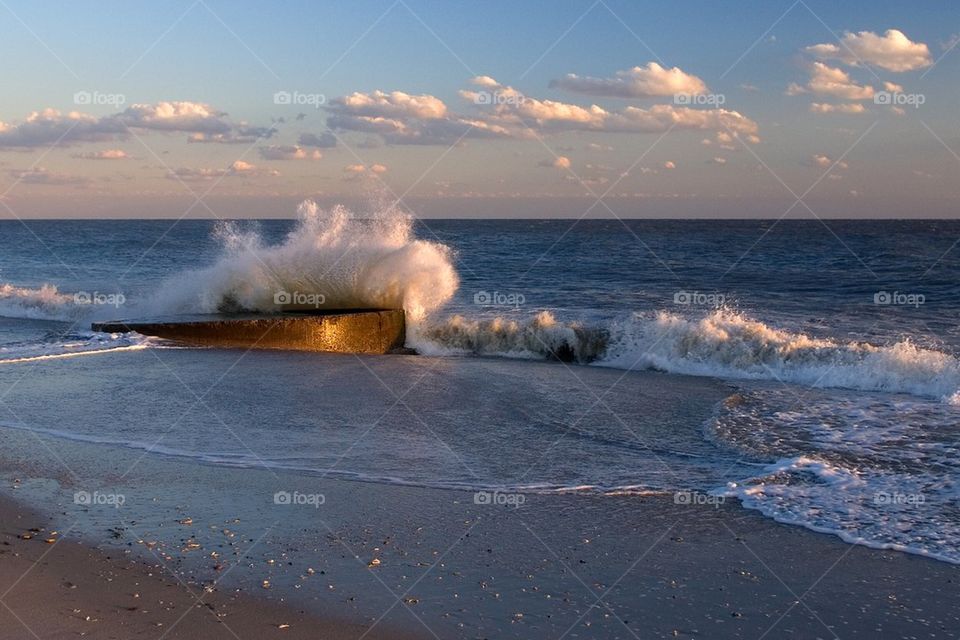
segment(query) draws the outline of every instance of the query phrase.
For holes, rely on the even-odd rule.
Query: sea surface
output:
[[[960,247],[960,221],[729,221],[411,220],[391,209],[358,215],[343,209],[325,211],[307,203],[294,221],[0,221],[0,427],[96,445],[106,456],[120,448],[208,465],[286,470],[365,482],[483,491],[492,501],[545,492],[623,495],[668,492],[681,501],[735,500],[778,521],[840,536],[851,543],[910,552],[960,564]],[[408,345],[420,355],[363,356],[187,348],[140,335],[93,333],[90,321],[196,314],[278,312],[287,301],[322,308],[404,307],[408,318]]]

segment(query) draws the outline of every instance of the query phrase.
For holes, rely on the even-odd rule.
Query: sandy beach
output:
[[[2,573],[4,638],[38,637],[155,638],[283,637],[602,638],[660,637],[717,638],[952,637],[960,620],[955,604],[960,585],[959,567],[911,555],[848,545],[835,537],[773,522],[732,502],[716,505],[677,504],[671,495],[528,495],[521,505],[476,504],[472,493],[315,478],[296,474],[189,464],[166,458],[145,457],[131,476],[120,481],[112,470],[132,453],[61,441],[7,430],[2,435],[4,480]],[[74,494],[83,485],[126,496],[122,508],[74,504]],[[324,497],[322,505],[278,505],[267,499],[282,487]]]
[[[136,561],[118,549],[100,550],[73,539],[48,525],[49,519],[5,497],[0,500],[0,585],[3,607],[0,611],[0,637],[7,638],[188,638],[414,638],[419,636],[385,629],[369,631],[369,626],[336,618],[333,613],[321,617],[277,601],[224,590],[205,589],[203,585],[185,581],[174,573],[169,573],[162,562]]]

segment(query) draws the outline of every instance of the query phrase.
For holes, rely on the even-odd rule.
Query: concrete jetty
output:
[[[403,310],[375,310],[362,309],[328,311],[313,313],[285,313],[274,315],[231,315],[174,317],[149,320],[99,322],[92,324],[93,331],[113,333],[134,331],[142,334],[190,344],[225,347],[306,351],[379,354],[403,351],[405,340],[405,319]]]

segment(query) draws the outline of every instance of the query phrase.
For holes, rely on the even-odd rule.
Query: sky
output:
[[[176,1],[160,3],[97,2],[44,3],[0,1],[0,52],[6,61],[0,97],[0,219],[119,217],[209,218],[292,217],[299,200],[363,207],[395,202],[422,217],[883,218],[953,217],[960,190],[960,4],[949,2],[652,2],[604,0],[455,2],[404,0],[337,2]]]

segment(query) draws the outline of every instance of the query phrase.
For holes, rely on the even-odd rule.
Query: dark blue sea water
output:
[[[370,219],[305,207],[301,221],[0,221],[0,391],[9,410],[0,425],[73,439],[179,457],[203,464],[282,468],[368,481],[511,491],[635,492],[692,490],[737,499],[775,519],[839,535],[848,541],[909,551],[960,563],[960,464],[958,460],[960,368],[957,312],[960,295],[960,222],[946,221],[417,221],[386,211]],[[270,313],[282,309],[281,293],[322,302],[323,307],[404,306],[409,318],[408,344],[422,355],[365,357],[186,349],[142,336],[93,334],[91,320],[244,311]],[[184,388],[199,388],[210,411],[190,412],[181,403]],[[399,396],[410,411],[396,411]]]

